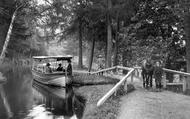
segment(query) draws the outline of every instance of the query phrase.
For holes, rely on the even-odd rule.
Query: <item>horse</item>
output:
[[[154,67],[152,61],[150,59],[146,59],[146,61],[145,59],[142,65],[142,73],[141,73],[143,80],[143,87],[145,88],[152,87],[152,81],[153,77]]]

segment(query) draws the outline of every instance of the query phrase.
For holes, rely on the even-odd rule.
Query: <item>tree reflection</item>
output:
[[[7,78],[7,82],[0,87],[3,89],[1,89],[3,93],[0,93],[4,95],[5,95],[7,102],[8,103],[13,115],[13,118],[21,118],[25,116],[27,112],[32,106],[32,91],[31,89],[32,79],[30,71],[30,69],[26,67],[25,68],[21,67],[7,67],[6,70],[2,70],[4,71],[3,73],[6,78]],[[8,118],[5,113],[6,113],[6,110],[0,106],[0,118],[6,119],[7,118]],[[0,100],[0,105],[4,105],[4,100]]]
[[[0,86],[0,96],[2,101],[1,101],[3,106],[4,106],[6,113],[8,118],[11,118],[13,115],[12,111],[11,111],[9,103],[5,94],[4,89],[1,83]]]

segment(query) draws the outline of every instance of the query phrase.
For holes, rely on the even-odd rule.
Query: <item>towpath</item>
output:
[[[133,92],[128,94],[123,97],[122,96],[121,103],[120,112],[118,116],[118,119],[190,119],[190,96],[188,96],[181,94],[174,93],[169,91],[164,91],[160,92],[150,91],[143,89],[139,82],[135,82],[135,84],[136,90]]]

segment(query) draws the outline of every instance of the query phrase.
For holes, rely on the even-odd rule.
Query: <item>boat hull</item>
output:
[[[67,76],[65,76],[64,72],[57,73],[53,73],[45,74],[40,72],[34,71],[32,71],[33,79],[36,81],[45,85],[48,85],[60,87],[67,87],[65,86],[71,84],[71,79],[72,81],[71,77]]]

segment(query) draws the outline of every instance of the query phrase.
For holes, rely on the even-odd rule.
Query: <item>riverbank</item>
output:
[[[114,78],[106,77],[101,75],[97,75],[81,74],[76,74],[75,76],[75,73],[73,77],[72,84],[75,86],[79,86],[94,85],[99,85],[112,84],[116,84],[119,80]]]
[[[74,92],[77,94],[84,96],[86,99],[86,104],[85,109],[83,115],[83,119],[116,119],[118,115],[120,106],[121,106],[121,97],[134,90],[134,86],[130,84],[128,86],[128,92],[122,88],[120,88],[116,96],[114,95],[111,96],[102,106],[98,107],[97,108],[97,104],[98,100],[102,98],[114,85],[110,84],[106,85],[100,85],[88,86],[84,86],[76,88],[74,88]]]

